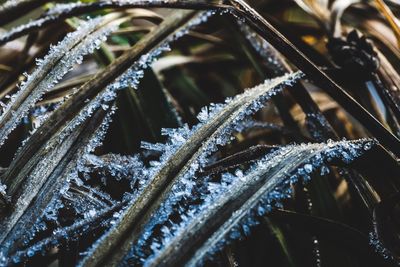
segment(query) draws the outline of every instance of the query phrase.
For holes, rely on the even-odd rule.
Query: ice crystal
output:
[[[101,181],[106,185],[108,179],[114,179],[118,181],[122,180],[122,179],[130,181],[131,188],[133,189],[135,185],[137,178],[143,176],[144,164],[140,159],[138,155],[131,156],[127,156],[111,154],[104,155],[101,157],[96,156],[92,154],[87,154],[83,156],[84,166],[80,165],[79,169],[84,178],[91,179],[90,174],[94,173],[101,176]]]
[[[7,186],[5,185],[0,183],[0,195],[6,196],[6,192]]]
[[[285,69],[285,64],[278,55],[279,55],[276,49],[269,44],[265,39],[263,39],[247,25],[239,20],[237,21],[239,29],[244,33],[249,42],[259,54],[264,61],[265,64],[278,75],[280,75],[285,72],[286,68]]]
[[[394,258],[394,257],[390,250],[388,250],[380,240],[376,232],[374,231],[369,233],[369,241],[370,245],[374,248],[376,252],[380,254],[381,256],[387,260],[393,260]]]

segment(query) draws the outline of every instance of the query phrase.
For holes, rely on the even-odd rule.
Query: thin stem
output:
[[[242,0],[230,0],[231,4],[236,7],[235,13],[239,16],[245,18],[251,27],[253,27],[261,36],[267,40],[280,52],[307,75],[319,86],[326,89],[326,92],[345,109],[363,124],[366,128],[373,135],[385,146],[397,156],[400,156],[400,140],[390,132],[350,95],[339,85],[330,78],[325,72],[320,69],[312,62],[287,39],[257,12],[245,2]]]
[[[385,3],[383,0],[375,0],[375,2],[379,11],[382,13],[392,28],[397,40],[398,45],[400,48],[400,29],[398,24],[394,15],[390,9]]]
[[[11,0],[6,2],[0,6],[0,26],[2,26],[17,19],[21,16],[25,15],[28,12],[34,9],[39,7],[45,3],[49,1],[50,0],[31,0],[13,1]]]
[[[72,17],[104,9],[117,9],[115,10],[134,8],[171,8],[178,9],[199,10],[228,9],[233,7],[218,3],[214,3],[206,0],[200,1],[179,1],[175,0],[167,1],[154,1],[147,0],[143,1],[138,1],[134,3],[104,2],[98,2],[78,5],[64,10],[59,13],[53,14],[49,14],[30,23],[24,27],[18,27],[0,36],[0,45],[3,45],[8,42],[34,31],[38,31],[48,26]]]

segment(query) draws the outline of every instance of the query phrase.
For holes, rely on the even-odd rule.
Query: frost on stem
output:
[[[99,108],[107,111],[112,103],[116,96],[116,90],[126,88],[126,86],[136,87],[143,74],[142,70],[150,65],[160,54],[168,49],[168,44],[186,34],[190,28],[200,23],[205,21],[210,14],[208,11],[200,15],[195,20],[188,23],[174,34],[165,40],[165,42],[158,46],[149,53],[144,55],[126,72],[116,79],[116,81],[108,86],[93,99],[89,101],[79,114],[70,121],[67,124],[50,144],[45,147],[50,151],[58,146],[67,138],[74,133],[77,126],[82,124],[86,119],[91,117]],[[47,218],[53,220],[57,218],[57,209],[52,207],[58,207],[59,199],[64,195],[68,198],[68,191],[70,187],[70,181],[82,186],[82,180],[79,179],[78,172],[84,168],[84,163],[78,158],[83,159],[82,155],[86,155],[93,152],[96,147],[100,144],[107,128],[108,122],[105,122],[103,127],[98,130],[85,148],[76,154],[77,161],[73,160],[69,165],[75,165],[76,166],[71,173],[67,174],[67,179],[61,178],[65,181],[58,193],[54,193],[53,200],[44,213]],[[139,167],[134,170],[140,178],[137,183],[132,183],[130,188],[124,196],[124,201],[128,200],[133,201],[139,192],[143,189],[147,182],[149,176],[147,171],[144,167],[141,171]],[[115,213],[114,219],[110,221],[111,225],[115,224],[118,218],[120,213]],[[7,242],[8,245],[4,247],[3,254],[7,252],[9,245],[13,242]],[[11,239],[19,237],[13,235]],[[40,224],[39,220],[36,225]],[[34,230],[33,235],[37,232]],[[84,209],[89,211],[92,209]],[[21,205],[25,205],[23,202]]]
[[[206,21],[215,12],[209,11],[205,12],[202,12],[183,26],[148,53],[141,55],[139,59],[133,63],[131,67],[118,77],[85,106],[69,125],[64,134],[60,135],[61,141],[67,135],[71,133],[75,128],[92,115],[95,110],[100,107],[106,109],[113,101],[116,98],[118,90],[122,90],[130,87],[136,89],[137,89],[141,79],[142,79],[146,68],[150,67],[153,62],[166,51],[170,51],[170,43],[174,42],[189,32],[190,29]]]
[[[282,207],[282,200],[290,198],[292,194],[292,185],[299,183],[307,183],[311,178],[312,174],[326,175],[329,171],[329,164],[334,160],[339,160],[347,164],[358,158],[378,143],[374,140],[363,139],[354,141],[341,141],[335,142],[329,139],[327,143],[311,144],[290,145],[268,155],[249,168],[246,175],[237,178],[236,184],[226,192],[231,196],[222,201],[228,201],[239,195],[241,190],[256,181],[262,181],[262,187],[256,192],[238,209],[233,212],[231,217],[221,225],[209,240],[205,242],[203,246],[192,259],[190,263],[194,265],[204,260],[205,256],[214,254],[228,243],[243,236],[249,235],[251,227],[259,223],[258,217],[263,216],[275,207]],[[268,172],[274,168],[278,168],[280,170],[277,175],[270,177]],[[285,158],[291,154],[291,158],[288,162]],[[225,197],[217,196],[218,200]],[[210,201],[218,201],[216,198]],[[309,154],[303,158],[305,153]]]
[[[151,182],[164,165],[168,165],[168,162],[187,143],[191,143],[191,138],[220,119],[220,116],[231,109],[236,110],[232,116],[230,111],[227,119],[200,148],[193,158],[188,166],[184,168],[185,172],[177,178],[177,182],[173,185],[171,189],[159,210],[154,214],[153,219],[146,225],[145,233],[151,233],[155,227],[169,220],[169,216],[176,209],[184,211],[184,208],[179,207],[178,202],[190,199],[190,195],[197,194],[193,191],[196,187],[196,179],[195,175],[196,171],[206,164],[208,160],[208,156],[216,150],[218,145],[223,145],[230,141],[232,134],[236,131],[243,120],[263,107],[268,100],[274,95],[278,93],[286,86],[290,86],[297,80],[302,77],[302,73],[292,73],[274,80],[268,81],[254,88],[246,90],[246,92],[231,99],[227,99],[226,103],[222,104],[212,104],[208,107],[202,109],[198,116],[200,123],[192,128],[186,125],[178,129],[162,129],[162,134],[168,136],[168,141],[164,144],[153,144],[145,142],[141,144],[143,148],[164,152],[161,156],[159,161],[155,161],[151,162],[151,167],[147,170],[148,182]],[[135,254],[141,254],[140,250],[141,246],[135,246],[137,250]],[[145,239],[152,236],[146,236]]]
[[[239,24],[239,28],[245,35],[245,36],[249,42],[258,53],[262,59],[269,69],[273,70],[276,75],[280,75],[286,71],[285,62],[284,63],[280,57],[278,57],[279,53],[275,48],[264,39],[262,38],[248,26],[244,23],[239,20],[237,22],[238,26]]]
[[[153,219],[147,224],[145,232],[150,234],[155,226],[166,221],[176,203],[183,199],[188,199],[195,184],[195,173],[208,162],[208,156],[216,150],[218,145],[224,145],[232,139],[232,133],[236,131],[236,127],[246,118],[261,109],[272,96],[279,93],[286,86],[290,86],[304,75],[300,72],[288,74],[278,78],[266,81],[262,84],[246,91],[232,99],[227,99],[224,104],[211,104],[208,108],[204,108],[199,115],[199,124],[191,128],[187,125],[177,129],[162,129],[162,134],[169,137],[165,144],[151,144],[146,142],[141,145],[147,149],[162,151],[159,161],[150,162],[151,167],[147,169],[144,176],[146,179],[140,180],[141,184],[140,190],[135,193],[128,205],[128,208],[120,212],[113,224],[115,224],[103,237],[98,240],[88,252],[84,260],[88,259],[92,253],[95,253],[97,247],[108,238],[109,235],[117,229],[121,221],[135,204],[137,197],[159,174],[163,172],[164,167],[168,168],[168,161],[187,150],[186,146],[190,146],[196,143],[203,144],[195,151],[197,151],[181,170],[181,174],[174,179],[176,181],[164,200],[161,207],[152,217]],[[207,136],[200,137],[199,134],[207,132]],[[202,143],[199,138],[206,138]]]
[[[358,158],[365,152],[377,144],[374,140],[363,139],[355,141],[345,141],[310,144],[290,145],[281,148],[265,156],[252,165],[245,171],[238,170],[234,173],[225,173],[217,180],[204,179],[200,182],[195,182],[190,196],[186,196],[185,200],[177,204],[172,211],[162,211],[170,213],[163,215],[165,219],[156,227],[162,231],[157,233],[153,225],[144,230],[140,239],[132,247],[131,253],[126,257],[123,265],[141,264],[145,266],[155,266],[169,257],[171,253],[176,253],[175,258],[182,252],[182,246],[191,246],[191,239],[197,231],[204,232],[216,219],[220,224],[211,232],[211,236],[205,236],[202,244],[187,265],[192,266],[200,264],[209,256],[220,250],[228,243],[241,237],[249,235],[252,227],[259,223],[259,217],[263,216],[275,207],[282,207],[282,200],[290,198],[292,194],[292,185],[299,183],[307,183],[315,173],[325,175],[329,164],[334,160],[340,160],[347,164]],[[221,213],[228,217],[219,218]],[[230,211],[224,213],[226,209]]]
[[[138,155],[131,156],[127,156],[114,154],[107,154],[100,157],[92,154],[87,154],[82,157],[84,162],[80,168],[80,173],[82,177],[86,180],[92,179],[93,173],[100,178],[102,183],[105,185],[111,180],[119,181],[124,180],[128,180],[133,190],[137,179],[142,176],[143,170],[145,167],[143,163],[140,159]]]
[[[81,64],[84,56],[94,52],[112,31],[116,30],[116,27],[111,25],[102,27],[98,30],[95,29],[102,23],[102,18],[97,18],[82,23],[77,30],[69,34],[55,46],[51,47],[49,53],[42,59],[37,60],[37,66],[33,73],[27,76],[27,80],[20,84],[18,92],[11,96],[7,105],[3,108],[0,118],[0,146],[3,145],[8,136],[15,127],[20,123],[23,118],[39,99],[71,70],[75,64]]]
[[[384,259],[389,260],[394,260],[394,257],[392,252],[386,248],[384,244],[383,245],[377,234],[375,231],[373,231],[369,233],[369,243],[374,249],[377,253],[381,255]]]
[[[16,211],[9,217],[5,218],[0,225],[2,230],[0,252],[4,255],[9,255],[15,252],[14,247],[14,243],[27,245],[39,234],[43,234],[43,231],[47,229],[46,222],[51,222],[52,226],[61,224],[59,220],[59,210],[65,208],[65,202],[72,201],[71,207],[78,217],[89,219],[88,217],[94,216],[105,207],[116,205],[116,201],[100,190],[84,186],[78,176],[78,172],[80,161],[85,154],[93,152],[96,147],[100,145],[111,120],[111,116],[114,112],[114,107],[110,106],[107,111],[105,117],[98,117],[98,124],[92,128],[85,128],[87,134],[85,138],[78,140],[81,144],[66,166],[62,167],[61,172],[51,173],[47,173],[48,168],[53,169],[52,165],[61,161],[52,162],[52,159],[44,159],[44,167],[38,166],[31,175],[28,184],[24,186],[24,190],[30,193],[22,195],[15,204]],[[26,254],[21,255],[17,254],[11,260],[15,263],[19,263]],[[77,188],[85,189],[88,194],[82,194],[75,190]],[[57,151],[62,144],[55,144],[51,150]],[[39,251],[31,250],[26,252],[34,255]],[[32,196],[41,196],[35,200],[32,204]],[[87,201],[92,199],[96,199],[99,201]],[[75,186],[71,190],[71,183]],[[41,189],[43,188],[51,188],[51,190]]]
[[[93,115],[99,108],[105,110],[108,118],[113,112],[114,108],[111,107],[112,103],[116,96],[115,90],[124,88],[119,86],[115,86],[116,84],[124,86],[128,85],[131,86],[135,85],[139,80],[137,73],[141,73],[142,69],[148,67],[154,59],[162,53],[166,44],[175,40],[180,37],[174,35],[167,39],[165,43],[153,50],[148,54],[143,55],[133,66],[130,70],[123,74],[113,83],[100,93],[93,99],[89,101],[79,114],[72,119],[56,136],[52,142],[45,147],[50,150],[59,146],[66,139],[74,133],[76,128]],[[79,172],[85,172],[85,165],[82,160],[85,156],[93,152],[96,147],[100,145],[104,136],[110,120],[106,118],[101,127],[96,132],[85,147],[76,156],[77,160],[70,163],[77,165],[74,169],[68,176],[59,193],[54,195],[53,200],[56,204],[61,195],[68,193],[70,181],[81,186],[82,182],[79,177]],[[136,184],[132,176],[131,188],[126,193],[124,197],[130,199],[135,197],[136,192],[140,190],[146,183],[146,173],[144,168],[141,170],[139,161],[133,163],[131,172],[141,178]],[[198,25],[194,23],[187,23],[191,27]],[[137,158],[128,159],[134,162]],[[50,212],[48,218],[53,217]],[[183,30],[187,31],[186,27],[179,31]],[[120,81],[124,82],[128,81],[125,85]],[[107,110],[111,108],[111,112]]]

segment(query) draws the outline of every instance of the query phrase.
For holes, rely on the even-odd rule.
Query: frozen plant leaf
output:
[[[82,264],[95,265],[105,260],[113,262],[119,262],[129,248],[132,241],[136,238],[139,227],[131,229],[141,221],[147,220],[154,209],[159,205],[163,206],[162,210],[167,214],[172,209],[172,205],[184,196],[189,194],[193,185],[192,179],[195,172],[207,162],[207,157],[216,150],[217,145],[223,145],[231,139],[231,135],[235,130],[236,125],[240,125],[241,121],[263,107],[266,101],[279,92],[286,86],[290,86],[303,76],[301,72],[296,72],[274,79],[248,90],[232,99],[228,99],[225,104],[214,104],[199,117],[203,122],[190,129],[187,125],[179,129],[165,129],[162,133],[169,136],[160,160],[150,171],[149,183],[139,195],[130,203],[128,208],[123,212],[116,225],[109,230],[94,246],[85,258]],[[115,247],[117,242],[124,241],[124,246],[119,248],[120,252],[107,259],[110,253]],[[162,220],[166,216],[156,213],[155,220]]]
[[[116,26],[111,24],[105,26],[103,24],[116,17],[114,15],[107,18],[99,18],[83,22],[76,31],[69,34],[55,46],[52,46],[47,56],[37,61],[37,67],[31,75],[28,75],[27,80],[21,84],[18,92],[11,96],[10,100],[7,105],[2,111],[0,118],[0,146],[3,145],[8,136],[15,127],[20,123],[22,119],[38,100],[61,79],[67,73],[72,69],[74,65],[82,63],[83,56],[94,52],[112,31],[116,30]]]
[[[147,241],[149,246],[153,248],[150,255],[142,254],[135,254],[138,246],[142,246],[146,243],[140,242],[132,247],[133,254],[125,259],[124,265],[129,265],[133,263],[144,262],[144,266],[196,266],[205,260],[207,255],[212,254],[221,249],[229,242],[243,236],[249,235],[251,227],[259,223],[258,217],[266,215],[274,206],[281,206],[281,200],[292,197],[291,185],[298,183],[304,183],[308,182],[312,173],[318,173],[334,160],[349,164],[377,144],[374,140],[358,140],[356,141],[345,141],[311,144],[289,145],[267,155],[251,166],[246,173],[239,173],[222,178],[221,183],[210,183],[206,190],[200,192],[201,202],[188,208],[182,216],[180,223],[171,225],[165,224],[162,238],[156,238]],[[142,232],[143,236],[148,236],[149,232]],[[199,231],[203,234],[198,236]]]

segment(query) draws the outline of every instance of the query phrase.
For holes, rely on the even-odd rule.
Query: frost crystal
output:
[[[239,29],[244,33],[249,42],[259,54],[264,61],[271,70],[275,71],[275,74],[280,75],[285,72],[286,68],[285,69],[285,64],[277,55],[279,54],[274,47],[273,47],[265,40],[259,37],[257,33],[252,30],[249,26],[239,20],[238,21]]]
[[[0,195],[6,196],[7,193],[6,192],[7,186],[5,185],[0,183]]]
[[[383,245],[375,231],[369,233],[369,241],[370,245],[374,248],[377,253],[378,253],[384,258],[388,260],[393,260],[394,258],[393,254]]]
[[[92,154],[87,154],[83,156],[83,163],[79,166],[79,170],[85,179],[90,179],[92,173],[96,173],[96,174],[101,176],[102,182],[106,185],[108,179],[114,179],[118,181],[122,180],[122,179],[130,181],[131,188],[134,189],[136,182],[137,177],[142,177],[144,168],[145,168],[142,162],[137,155],[130,157],[131,156],[126,156],[111,154],[104,155],[101,157],[96,156]]]

